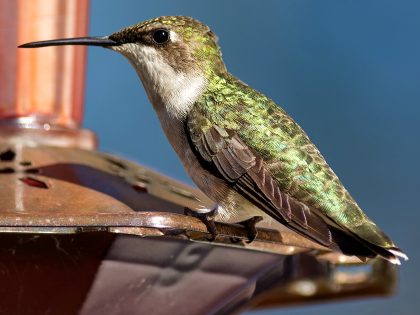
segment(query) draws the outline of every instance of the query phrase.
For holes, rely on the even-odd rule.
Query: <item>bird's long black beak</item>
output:
[[[120,44],[112,40],[107,37],[80,37],[78,38],[72,38],[60,39],[41,41],[26,43],[17,47],[22,48],[34,48],[50,46],[71,45],[101,46],[103,47],[112,46],[116,46]]]

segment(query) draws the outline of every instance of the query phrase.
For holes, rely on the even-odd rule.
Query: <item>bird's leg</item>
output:
[[[257,223],[263,220],[263,217],[261,216],[254,216],[246,220],[235,223],[246,228],[248,233],[248,239],[247,243],[252,243],[255,239],[257,236],[258,232],[256,226]]]
[[[217,205],[211,209],[205,209],[208,211],[203,211],[202,209],[198,210],[194,210],[186,207],[184,209],[184,214],[188,216],[194,217],[200,219],[206,226],[208,231],[211,235],[211,237],[208,241],[214,241],[216,238],[218,234],[215,224],[215,221],[214,221],[218,211],[218,207]]]

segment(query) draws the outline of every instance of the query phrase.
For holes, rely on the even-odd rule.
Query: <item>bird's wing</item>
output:
[[[378,254],[392,261],[405,256],[386,235],[363,212],[328,165],[322,155],[300,127],[273,101],[231,76],[212,83],[213,92],[205,94],[188,114],[186,125],[186,132],[199,159],[208,168],[230,183],[232,187],[271,216],[292,229],[331,248],[339,247],[344,253],[363,256],[370,256]]]
[[[262,210],[275,219],[301,234],[314,240],[327,247],[332,247],[332,237],[328,226],[319,214],[315,211],[281,190],[279,186],[266,167],[262,157],[243,142],[238,133],[232,130],[227,130],[216,125],[204,128],[194,120],[188,120],[186,124],[186,132],[193,148],[203,166],[230,183],[231,187],[255,204],[259,206]]]

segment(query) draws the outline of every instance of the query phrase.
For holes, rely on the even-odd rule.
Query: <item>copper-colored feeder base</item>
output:
[[[217,227],[221,234],[214,243],[207,241],[208,233],[206,227],[199,219],[183,215],[184,207],[193,207],[209,201],[201,193],[175,181],[130,162],[108,155],[86,150],[41,146],[31,147],[7,143],[0,146],[0,199],[2,203],[0,211],[0,284],[0,292],[3,297],[0,308],[8,314],[44,314],[48,311],[54,314],[172,314],[175,308],[178,314],[230,313],[248,307],[277,306],[358,296],[387,295],[393,291],[396,279],[396,268],[383,260],[376,260],[354,272],[355,264],[345,256],[328,252],[293,233],[260,228],[257,240],[250,244],[246,244],[247,231],[240,226],[218,223]]]

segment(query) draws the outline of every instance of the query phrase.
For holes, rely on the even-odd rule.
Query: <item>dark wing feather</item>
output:
[[[328,226],[316,211],[312,211],[308,206],[281,191],[277,183],[266,168],[261,157],[244,143],[236,132],[224,129],[217,126],[212,126],[203,130],[197,130],[193,124],[187,122],[186,131],[194,150],[206,168],[217,170],[218,175],[229,183],[234,189],[260,208],[269,215],[281,223],[323,245],[331,247],[332,243],[331,233]]]

